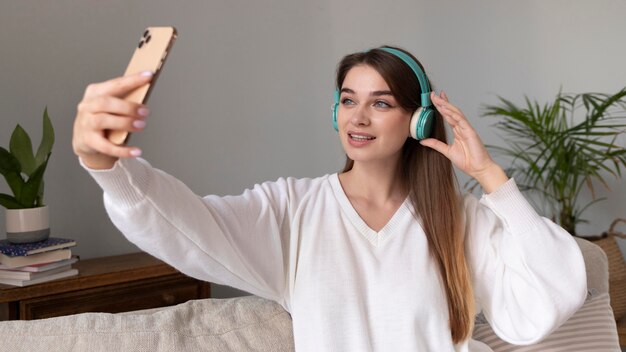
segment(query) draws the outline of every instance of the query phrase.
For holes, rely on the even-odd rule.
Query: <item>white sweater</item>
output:
[[[472,339],[456,345],[452,344],[445,295],[434,261],[429,257],[426,237],[422,228],[413,216],[411,202],[407,199],[378,234],[368,227],[351,205],[335,174],[309,179],[284,178],[258,185],[238,196],[197,196],[178,180],[140,159],[125,159],[117,162],[112,170],[88,171],[103,189],[106,208],[113,222],[131,242],[190,276],[215,283],[228,285],[277,302],[291,313],[296,351],[492,351],[485,345]],[[472,274],[477,310],[482,311],[499,337],[513,344],[532,344],[544,338],[569,318],[584,302],[586,295],[586,273],[582,255],[575,241],[565,230],[537,214],[511,179],[497,190],[479,199],[469,194],[464,199],[468,262]]]

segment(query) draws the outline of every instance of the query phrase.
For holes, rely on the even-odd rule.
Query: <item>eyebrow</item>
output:
[[[372,96],[383,96],[388,95],[393,96],[392,92],[388,90],[383,90],[381,91],[374,91],[369,94]],[[343,88],[342,87],[341,92],[345,92],[351,94],[356,94],[355,91],[349,88]]]

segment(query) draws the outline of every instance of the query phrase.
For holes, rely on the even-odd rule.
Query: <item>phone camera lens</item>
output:
[[[151,39],[151,35],[149,30],[145,30],[141,39],[138,45],[138,48],[142,48],[143,45],[148,43]]]

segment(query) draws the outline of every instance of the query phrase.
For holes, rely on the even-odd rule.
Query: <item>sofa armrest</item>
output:
[[[574,237],[580,248],[586,265],[587,281],[588,290],[595,295],[601,293],[608,293],[609,287],[608,257],[602,248],[588,240],[583,238],[574,236]]]

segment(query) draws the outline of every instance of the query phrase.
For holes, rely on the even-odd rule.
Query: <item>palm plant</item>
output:
[[[486,145],[489,149],[510,159],[511,165],[505,170],[509,176],[515,178],[522,191],[530,191],[539,195],[552,209],[552,218],[571,234],[576,235],[576,224],[589,222],[581,217],[582,213],[592,205],[607,198],[597,198],[592,181],[598,181],[609,191],[609,186],[603,177],[608,173],[620,179],[622,167],[626,167],[626,149],[623,142],[619,146],[616,141],[620,135],[626,133],[626,87],[615,94],[611,95],[598,93],[566,94],[559,92],[553,102],[541,106],[525,97],[526,106],[522,108],[501,97],[499,105],[487,105],[483,116],[500,118],[495,125],[508,146]],[[581,190],[586,186],[591,191],[592,201],[582,205],[579,198]],[[579,114],[584,107],[584,115]]]

